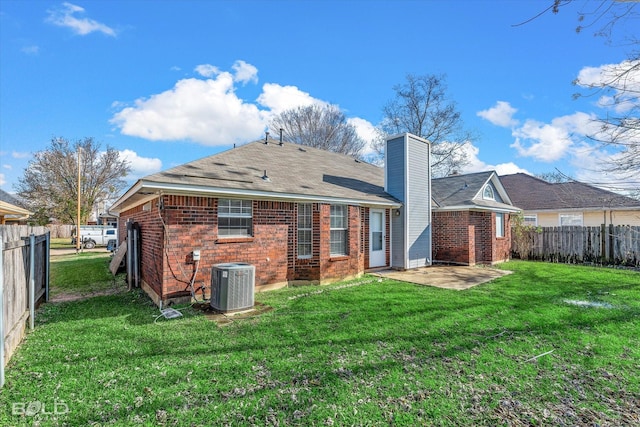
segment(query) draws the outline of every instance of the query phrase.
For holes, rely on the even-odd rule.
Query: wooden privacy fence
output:
[[[543,227],[524,231],[523,236],[519,238],[516,232],[512,232],[514,256],[523,259],[541,260],[554,262],[610,264],[627,266],[640,267],[640,226],[624,226],[602,225],[594,227],[568,226],[560,227]],[[520,240],[516,244],[516,239]]]
[[[23,337],[28,323],[30,329],[34,328],[35,304],[42,299],[48,300],[49,278],[49,245],[50,235],[47,227],[12,226],[0,226],[0,305],[2,309],[0,320],[0,388],[4,383],[4,368]]]

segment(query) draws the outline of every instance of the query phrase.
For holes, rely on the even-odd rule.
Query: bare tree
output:
[[[269,124],[272,134],[277,134],[281,128],[286,141],[352,156],[359,157],[366,142],[359,137],[355,127],[347,122],[346,116],[334,105],[319,106],[315,105],[303,106],[285,111],[274,117]]]
[[[626,59],[619,63],[600,67],[598,73],[582,73],[572,83],[581,88],[583,92],[575,94],[573,98],[590,97],[597,97],[599,105],[605,109],[606,113],[595,119],[599,126],[587,137],[598,144],[597,148],[610,154],[600,165],[600,171],[613,174],[628,184],[626,191],[640,191],[640,103],[640,19],[637,8],[638,1],[601,0],[596,2],[577,2],[573,0],[549,0],[547,7],[535,16],[518,25],[523,25],[549,12],[557,14],[578,3],[582,8],[577,11],[577,25],[575,30],[578,34],[590,31],[596,36],[602,37],[608,45],[625,46],[628,50]]]
[[[86,223],[95,206],[116,196],[127,184],[123,178],[131,171],[127,160],[121,159],[118,151],[108,146],[105,152],[100,151],[100,144],[89,138],[70,143],[66,138],[53,138],[49,148],[36,152],[24,171],[24,176],[19,179],[16,189],[21,197],[34,209],[46,212],[47,215],[72,224],[76,224],[78,185],[78,168],[77,157],[79,148],[81,155],[80,185],[81,203],[81,223]]]
[[[446,89],[446,77],[442,75],[419,75],[407,74],[405,83],[394,86],[395,98],[388,102],[383,108],[384,118],[381,125],[383,132],[388,135],[405,132],[409,132],[430,141],[432,145],[432,168],[435,176],[445,176],[459,169],[467,163],[466,153],[464,149],[464,144],[472,140],[472,134],[463,128],[463,122],[454,102],[447,98]]]
[[[574,179],[558,170],[547,172],[542,172],[534,176],[545,181],[549,183],[561,183],[570,182]]]

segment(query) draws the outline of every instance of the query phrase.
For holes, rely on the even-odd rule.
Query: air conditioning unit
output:
[[[211,305],[214,309],[224,312],[241,310],[253,307],[254,303],[255,273],[255,266],[245,263],[225,263],[213,265],[211,277]]]

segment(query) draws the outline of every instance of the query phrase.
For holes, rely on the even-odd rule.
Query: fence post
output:
[[[609,235],[608,233],[609,239],[608,238],[609,246],[609,259],[611,264],[615,264],[615,243],[614,226],[613,224],[609,224]]]
[[[45,261],[44,259],[45,265],[45,302],[49,302],[49,287],[50,283],[49,279],[50,273],[50,243],[51,239],[50,235],[50,231],[46,233],[45,244]]]
[[[29,326],[30,330],[34,330],[35,303],[35,236],[32,232],[29,237],[30,244],[29,275]]]
[[[606,226],[605,224],[601,224],[601,234],[600,238],[601,242],[600,253],[601,264],[605,266],[606,260],[606,249],[607,245],[606,234]]]
[[[4,318],[4,270],[3,268],[4,264],[3,257],[4,247],[3,236],[0,232],[0,389],[4,386],[5,377],[4,379],[5,345]]]

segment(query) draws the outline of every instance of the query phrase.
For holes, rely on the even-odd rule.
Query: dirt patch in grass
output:
[[[193,308],[203,313],[207,319],[217,323],[217,325],[222,326],[230,324],[235,320],[251,318],[261,315],[272,310],[272,307],[258,302],[250,309],[233,312],[224,313],[215,309],[207,302],[193,304]]]
[[[113,289],[109,289],[86,293],[70,292],[62,292],[50,297],[49,302],[56,303],[63,302],[76,301],[99,296],[112,295],[120,293],[126,290],[122,288],[115,288]]]

